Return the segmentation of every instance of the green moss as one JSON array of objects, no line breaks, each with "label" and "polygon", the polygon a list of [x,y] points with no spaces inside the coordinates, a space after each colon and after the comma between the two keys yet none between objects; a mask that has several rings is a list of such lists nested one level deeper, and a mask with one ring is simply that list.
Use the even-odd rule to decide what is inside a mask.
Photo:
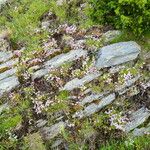
[{"label": "green moss", "polygon": [[98,150],[117,150],[115,149],[124,150],[136,150],[134,149],[139,150],[147,150],[149,149],[150,141],[150,136],[141,136],[143,137],[139,137],[132,139],[130,139],[130,138],[124,141],[111,141],[104,146],[103,146]]},{"label": "green moss", "polygon": [[61,111],[65,111],[69,110],[69,108],[67,104],[63,102],[59,103],[53,105],[48,108],[47,112],[53,113]]},{"label": "green moss", "polygon": [[0,120],[0,129],[1,137],[3,133],[4,134],[6,130],[8,131],[14,127],[22,121],[22,116],[18,114],[19,115],[9,116],[5,115],[1,115]]},{"label": "green moss", "polygon": [[69,96],[70,95],[68,91],[61,91],[57,97],[57,99],[62,100],[67,100]]}]

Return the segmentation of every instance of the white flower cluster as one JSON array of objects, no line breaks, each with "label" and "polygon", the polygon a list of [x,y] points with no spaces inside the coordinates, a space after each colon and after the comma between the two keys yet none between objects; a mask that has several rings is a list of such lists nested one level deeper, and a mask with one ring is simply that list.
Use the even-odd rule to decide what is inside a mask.
[{"label": "white flower cluster", "polygon": [[72,34],[76,32],[77,30],[77,29],[76,25],[70,25],[72,26],[68,26],[66,29],[66,33],[68,34]]},{"label": "white flower cluster", "polygon": [[65,123],[66,123],[69,128],[70,126],[70,128],[75,126],[75,124],[70,122],[68,121],[70,120],[66,120]]},{"label": "white flower cluster", "polygon": [[33,107],[36,113],[38,114],[42,113],[43,110],[47,111],[49,106],[53,104],[53,101],[51,100],[47,100],[45,104],[41,101],[40,101],[36,100],[38,101],[33,101],[34,105],[34,107]]},{"label": "white flower cluster", "polygon": [[141,85],[144,90],[145,91],[149,86],[150,88],[150,82],[145,83],[147,84],[141,83]]},{"label": "white flower cluster", "polygon": [[131,79],[132,79],[133,76],[130,71],[126,74],[124,74],[124,81],[126,82]]},{"label": "white flower cluster", "polygon": [[45,107],[45,106],[42,101],[33,101],[34,105],[34,109],[37,114],[43,113],[42,112],[42,111]]},{"label": "white flower cluster", "polygon": [[44,46],[43,47],[45,51],[50,49],[51,48],[57,48],[58,47],[57,42],[53,37],[49,42],[44,43]]},{"label": "white flower cluster", "polygon": [[[47,112],[48,107],[53,104],[53,101],[48,99],[46,102],[44,102],[38,99],[40,97],[40,93],[41,92],[37,93],[37,98],[32,101],[32,102],[34,105],[34,107],[33,107],[36,113],[38,114],[42,113],[43,110],[46,110]],[[39,95],[39,96],[38,97],[38,95]]]},{"label": "white flower cluster", "polygon": [[70,46],[72,50],[73,49],[75,50],[78,49],[84,49],[85,45],[85,41],[83,40],[78,40],[76,41],[72,38],[71,37],[69,41],[68,39],[68,43],[65,43]]},{"label": "white flower cluster", "polygon": [[114,108],[111,109],[109,109],[109,110],[105,112],[109,117],[110,119],[109,118],[110,124],[112,127],[115,127],[115,129],[119,129],[120,130],[125,131],[124,126],[127,122],[129,120],[124,114],[124,117],[122,112],[118,113],[114,110]]},{"label": "white flower cluster", "polygon": [[10,140],[15,141],[16,141],[18,137],[16,137],[18,136],[10,132],[8,132],[9,138]]}]

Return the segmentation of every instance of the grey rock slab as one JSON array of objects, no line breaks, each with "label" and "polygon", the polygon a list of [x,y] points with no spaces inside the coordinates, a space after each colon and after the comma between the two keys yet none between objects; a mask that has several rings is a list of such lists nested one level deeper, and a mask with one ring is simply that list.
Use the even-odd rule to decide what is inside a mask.
[{"label": "grey rock slab", "polygon": [[110,42],[121,35],[123,33],[121,31],[117,30],[111,30],[109,31],[108,31],[102,35],[102,40],[103,38],[104,42],[108,43],[106,42]]},{"label": "grey rock slab", "polygon": [[132,130],[136,128],[147,120],[150,115],[150,111],[144,107],[141,108],[136,111],[137,112],[132,113],[131,118],[130,116],[130,120],[124,127],[124,128],[126,132],[130,132]]},{"label": "grey rock slab", "polygon": [[0,0],[0,10],[2,6],[3,5],[9,0]]},{"label": "grey rock slab", "polygon": [[104,47],[100,49],[98,54],[98,58],[96,62],[95,66],[99,69],[107,67],[109,67],[121,64],[136,59],[140,52],[141,48],[136,42],[130,41],[128,42],[121,42],[109,45]]},{"label": "grey rock slab", "polygon": [[38,124],[36,125],[39,129],[40,128],[46,125],[48,121],[46,120],[41,119],[36,122]]},{"label": "grey rock slab", "polygon": [[0,51],[0,62],[3,62],[8,60],[13,57],[13,56],[12,52],[8,51]]},{"label": "grey rock slab", "polygon": [[3,68],[7,68],[8,67],[9,68],[17,64],[18,62],[18,58],[14,59],[12,59],[0,65],[0,69]]},{"label": "grey rock slab", "polygon": [[84,105],[88,103],[90,103],[97,99],[99,99],[105,96],[103,95],[107,93],[94,94],[92,93],[91,95],[87,96],[80,102],[79,101],[79,105],[83,106]]},{"label": "grey rock slab", "polygon": [[0,114],[5,110],[9,108],[8,104],[6,103],[0,106]]},{"label": "grey rock slab", "polygon": [[40,78],[44,76],[50,72],[50,69],[41,69],[32,74],[32,80],[35,80],[36,78]]},{"label": "grey rock slab", "polygon": [[67,53],[58,55],[59,56],[56,56],[50,60],[44,63],[43,68],[43,69],[36,71],[32,76],[32,80],[37,79],[35,78],[40,78],[45,75],[48,74],[51,69],[60,67],[62,65],[65,63],[66,63],[79,59],[81,57],[86,57],[87,55],[87,51],[80,49],[78,50],[73,50]]},{"label": "grey rock slab", "polygon": [[150,126],[148,127],[138,128],[134,129],[132,133],[134,137],[138,136],[142,136],[146,134],[146,133],[150,133]]},{"label": "grey rock slab", "polygon": [[14,68],[9,70],[8,70],[0,74],[0,80],[4,79],[11,76],[15,74],[17,70],[18,69]]},{"label": "grey rock slab", "polygon": [[5,92],[9,92],[15,88],[15,87],[19,85],[19,82],[17,77],[16,76],[12,76],[12,77],[7,78],[0,81],[0,96],[2,96]]},{"label": "grey rock slab", "polygon": [[57,123],[53,125],[50,127],[45,127],[41,129],[41,133],[44,138],[44,139],[49,140],[55,137],[60,133],[61,133],[62,129],[65,128],[66,124],[64,122],[60,122],[58,123]]},{"label": "grey rock slab", "polygon": [[126,88],[132,86],[140,77],[140,75],[137,75],[137,76],[127,81],[127,82],[120,86],[116,87],[115,91],[118,92],[119,92],[120,96],[122,94],[125,89],[126,91]]},{"label": "grey rock slab", "polygon": [[116,96],[115,97],[115,93],[114,93],[112,94],[111,94],[106,97],[102,98],[100,102],[98,103],[100,104],[97,104],[93,103],[88,106],[83,110],[79,112],[76,112],[73,116],[73,118],[81,118],[92,115],[93,114],[99,111],[106,106],[110,104],[114,101]]},{"label": "grey rock slab", "polygon": [[90,82],[100,76],[102,73],[99,73],[95,72],[97,73],[92,73],[88,74],[82,78],[80,79],[76,78],[72,80],[67,83],[66,84],[61,90],[65,90],[70,91],[76,88],[79,88],[85,85],[85,84]]},{"label": "grey rock slab", "polygon": [[[123,90],[118,92],[120,96],[121,95],[122,95],[128,92],[129,90],[130,92],[130,94],[127,95],[130,97],[136,95],[140,93],[139,89],[135,86],[130,86],[132,87],[126,88]],[[135,89],[134,90],[134,91],[131,90]],[[131,92],[131,91],[132,91],[133,92]]]},{"label": "grey rock slab", "polygon": [[73,50],[65,54],[61,54],[44,63],[44,65],[45,67],[56,68],[67,62],[70,62],[75,60],[81,57],[86,57],[87,55],[87,51],[80,49],[78,50]]},{"label": "grey rock slab", "polygon": [[54,149],[58,149],[58,148],[63,142],[63,140],[62,139],[58,139],[52,144],[51,148]]}]

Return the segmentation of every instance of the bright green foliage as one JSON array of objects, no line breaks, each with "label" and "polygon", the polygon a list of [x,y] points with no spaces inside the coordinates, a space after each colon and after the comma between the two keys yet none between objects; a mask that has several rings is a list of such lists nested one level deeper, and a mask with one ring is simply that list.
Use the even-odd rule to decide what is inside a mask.
[{"label": "bright green foliage", "polygon": [[0,118],[0,134],[2,135],[6,130],[10,130],[10,129],[18,124],[18,122],[21,122],[21,116],[19,115],[13,116],[15,117],[12,116],[8,118],[7,119],[6,115],[2,115]]},{"label": "bright green foliage", "polygon": [[98,150],[117,150],[115,149],[124,150],[147,150],[149,149],[150,141],[150,137],[148,136],[140,136],[142,137],[138,137],[131,139],[130,138],[125,141],[115,141],[108,143],[104,146],[103,146]]},{"label": "bright green foliage", "polygon": [[40,19],[43,14],[49,10],[50,6],[50,5],[49,1],[45,0],[36,0],[32,1],[28,0],[24,0],[20,1],[12,1],[12,3],[10,6],[6,6],[2,12],[0,12],[0,30],[3,30],[1,29],[6,28],[10,30],[12,34],[11,35],[10,40],[11,38],[12,46],[17,49],[16,45],[17,47],[16,42],[18,45],[18,41],[21,45],[25,46],[28,52],[30,51],[37,50],[41,50],[40,41],[42,39],[46,37],[47,35],[46,31],[45,33],[44,31],[39,34],[36,34],[35,32],[36,28],[38,28],[40,23]]},{"label": "bright green foliage", "polygon": [[94,22],[96,22],[102,24],[107,25],[107,24],[115,26],[117,28],[129,29],[133,31],[136,35],[139,35],[145,31],[147,31],[150,25],[150,0],[107,0],[100,0],[102,1],[94,0],[90,0],[91,4],[91,8],[90,15]]}]

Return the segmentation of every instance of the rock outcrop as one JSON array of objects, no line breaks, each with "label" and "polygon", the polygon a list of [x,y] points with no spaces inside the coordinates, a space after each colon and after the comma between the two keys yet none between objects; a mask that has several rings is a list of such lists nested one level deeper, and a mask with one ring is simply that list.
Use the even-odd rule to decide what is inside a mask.
[{"label": "rock outcrop", "polygon": [[20,82],[19,84],[18,77],[16,76],[17,68],[15,67],[18,63],[18,58],[13,58],[13,54],[10,50],[9,44],[6,40],[0,39],[0,43],[2,44],[3,42],[3,46],[0,47],[0,76],[0,97],[5,93],[9,92],[18,86],[19,86]]},{"label": "rock outcrop", "polygon": [[43,68],[35,72],[32,76],[32,78],[33,80],[37,78],[40,78],[45,75],[49,73],[51,69],[53,69],[57,68],[65,63],[68,63],[78,59],[82,57],[86,57],[87,53],[87,51],[81,49],[79,50],[73,50],[65,54],[61,54],[44,63],[45,64],[41,67]]},{"label": "rock outcrop", "polygon": [[80,79],[76,78],[67,83],[66,84],[63,88],[62,90],[66,90],[70,91],[76,88],[79,88],[85,85],[85,84],[90,82],[95,79],[101,75],[101,73],[99,73],[95,72],[97,73],[92,73],[88,74],[82,78]]},{"label": "rock outcrop", "polygon": [[83,118],[84,117],[89,116],[99,111],[106,106],[110,104],[114,101],[116,97],[114,93],[112,94],[111,94],[101,99],[99,103],[97,104],[93,103],[88,106],[83,110],[79,112],[76,112],[73,117]]},{"label": "rock outcrop", "polygon": [[135,42],[131,41],[127,42],[123,42],[117,43],[110,45],[104,47],[100,49],[98,54],[98,58],[96,62],[96,67],[99,69],[107,67],[109,67],[121,64],[136,59],[139,54],[141,49],[139,45]]},{"label": "rock outcrop", "polygon": [[146,120],[150,115],[150,111],[147,109],[143,107],[141,108],[135,112],[131,114],[130,120],[125,126],[125,131],[128,132],[134,129],[146,121]]}]

